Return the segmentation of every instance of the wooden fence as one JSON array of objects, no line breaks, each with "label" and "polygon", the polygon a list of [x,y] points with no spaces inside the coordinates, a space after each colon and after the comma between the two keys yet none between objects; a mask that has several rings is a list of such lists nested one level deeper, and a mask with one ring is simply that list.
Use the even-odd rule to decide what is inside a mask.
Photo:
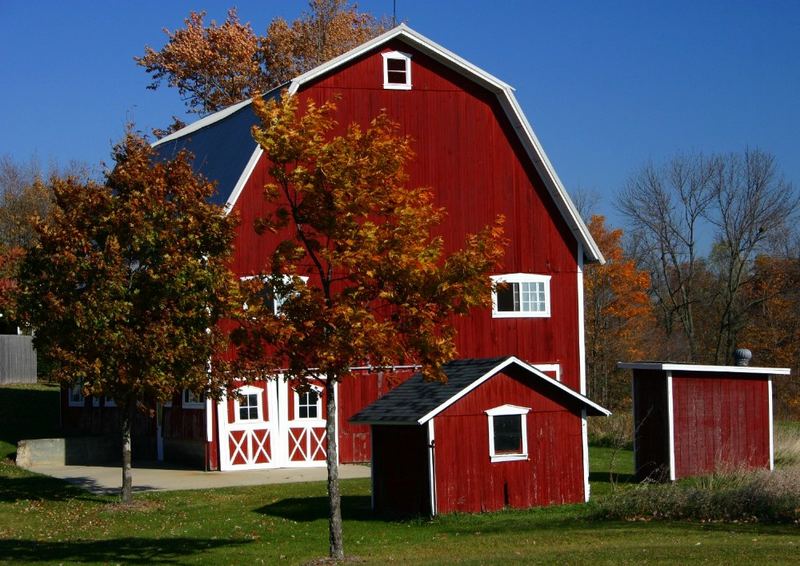
[{"label": "wooden fence", "polygon": [[37,360],[35,351],[32,344],[32,337],[19,335],[0,335],[0,385],[16,383],[36,383],[37,377]]}]

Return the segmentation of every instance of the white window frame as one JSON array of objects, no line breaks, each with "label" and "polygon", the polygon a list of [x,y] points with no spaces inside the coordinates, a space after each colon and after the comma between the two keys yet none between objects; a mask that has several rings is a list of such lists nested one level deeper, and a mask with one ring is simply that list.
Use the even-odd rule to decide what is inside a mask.
[{"label": "white window frame", "polygon": [[81,407],[85,406],[85,398],[82,392],[82,382],[76,382],[78,383],[71,384],[68,389],[68,405],[71,407]]},{"label": "white window frame", "polygon": [[542,283],[544,291],[544,311],[498,311],[498,305],[497,290],[495,287],[492,292],[492,318],[549,318],[551,315],[551,299],[550,284],[551,276],[547,275],[523,273],[516,273],[491,276],[494,287],[500,283],[518,284],[525,283]]},{"label": "white window frame", "polygon": [[[276,316],[280,314],[280,308],[286,298],[277,299],[279,297],[273,297],[273,312]],[[258,276],[253,275],[249,276],[241,276],[239,280],[245,281],[260,277]],[[271,277],[272,276],[261,276],[262,284],[266,285]],[[296,276],[305,284],[307,284],[309,278],[306,276]],[[286,282],[292,279],[293,275],[283,275],[283,281]],[[243,305],[243,310],[248,311],[248,306],[246,301]]]},{"label": "white window frame", "polygon": [[183,389],[181,395],[181,404],[182,408],[189,409],[205,409],[205,400],[203,395],[197,396],[192,390],[188,389]]},{"label": "white window frame", "polygon": [[[531,409],[529,408],[506,404],[486,411],[488,422],[489,448],[489,454],[491,462],[501,462],[527,460],[528,456],[527,425],[527,415]],[[499,416],[519,416],[521,423],[521,436],[522,452],[510,454],[506,453],[497,454],[495,451],[494,440],[494,417]]]},{"label": "white window frame", "polygon": [[[264,420],[263,396],[264,390],[260,388],[252,386],[246,386],[239,388],[236,392],[236,396],[234,399],[235,422],[240,423],[250,423]],[[242,419],[240,413],[241,404],[239,395],[245,396],[255,394],[257,395],[257,417],[254,419],[250,418],[246,419]]]},{"label": "white window frame", "polygon": [[316,404],[317,410],[317,417],[300,417],[299,413],[300,405],[300,392],[294,389],[294,420],[306,422],[323,420],[321,416],[322,414],[322,387],[310,386],[309,391],[314,391],[317,395],[317,400]]},{"label": "white window frame", "polygon": [[[411,55],[409,54],[398,51],[388,52],[382,53],[383,63],[383,77],[384,81],[383,88],[391,90],[412,90],[411,69]],[[403,83],[395,83],[389,82],[389,75],[388,62],[391,60],[399,60],[404,62],[405,68],[406,81]]]}]

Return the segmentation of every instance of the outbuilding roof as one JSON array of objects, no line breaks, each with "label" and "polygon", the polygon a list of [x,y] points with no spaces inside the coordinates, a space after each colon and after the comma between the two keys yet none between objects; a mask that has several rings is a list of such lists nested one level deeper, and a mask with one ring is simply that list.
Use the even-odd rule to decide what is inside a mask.
[{"label": "outbuilding roof", "polygon": [[607,416],[612,413],[514,356],[492,358],[455,360],[442,366],[447,377],[447,382],[427,381],[418,373],[354,415],[349,421],[356,423],[371,424],[422,425],[492,377],[500,373],[514,371],[514,375],[537,381],[552,389],[554,393],[561,393],[574,400],[587,410],[588,415]]},{"label": "outbuilding roof", "polygon": [[701,373],[733,373],[767,375],[790,375],[792,369],[788,368],[745,366],[701,365],[697,364],[653,361],[638,361],[636,362],[618,362],[617,367],[621,369],[671,371]]},{"label": "outbuilding roof", "polygon": [[[514,95],[512,87],[413,30],[403,23],[387,32],[303,74],[265,95],[271,97],[277,96],[286,87],[291,95],[305,85],[390,41],[401,41],[418,50],[471,81],[494,93],[526,152],[565,221],[581,246],[586,261],[604,263],[603,256],[549,160]],[[246,100],[238,104],[210,115],[153,143],[160,155],[167,157],[186,147],[195,155],[195,170],[216,183],[219,191],[213,202],[225,205],[227,210],[232,209],[262,153],[251,137],[250,130],[256,118],[250,108],[251,100]]]}]

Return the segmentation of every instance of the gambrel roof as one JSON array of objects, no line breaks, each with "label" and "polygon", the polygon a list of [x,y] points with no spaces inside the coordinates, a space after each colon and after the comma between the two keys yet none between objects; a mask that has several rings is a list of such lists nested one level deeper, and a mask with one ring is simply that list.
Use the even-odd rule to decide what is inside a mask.
[{"label": "gambrel roof", "polygon": [[[605,262],[602,254],[560,180],[514,96],[512,87],[402,24],[379,36],[297,77],[290,82],[264,95],[275,98],[285,87],[292,95],[301,88],[366,53],[391,41],[400,41],[423,53],[474,83],[495,94],[499,103],[517,134],[526,153],[575,238],[581,244],[585,260],[591,262]],[[214,201],[232,209],[262,153],[251,137],[250,129],[256,119],[250,107],[251,99],[208,116],[156,142],[154,146],[159,154],[166,158],[186,147],[195,155],[196,169],[209,179],[218,183],[219,193]],[[217,134],[221,138],[211,147],[210,142]]]},{"label": "gambrel roof", "polygon": [[612,414],[607,410],[514,356],[505,356],[495,358],[455,360],[442,366],[447,377],[447,382],[427,381],[418,373],[351,417],[350,422],[365,424],[422,425],[485,382],[500,373],[510,373],[519,378],[538,382],[553,394],[564,396],[568,399],[575,402],[591,416],[607,416]]}]

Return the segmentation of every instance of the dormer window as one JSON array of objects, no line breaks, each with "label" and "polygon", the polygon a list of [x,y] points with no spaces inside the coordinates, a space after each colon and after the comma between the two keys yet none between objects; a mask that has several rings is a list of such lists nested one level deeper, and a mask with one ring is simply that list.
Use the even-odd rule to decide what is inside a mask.
[{"label": "dormer window", "polygon": [[382,53],[383,60],[384,80],[384,89],[410,90],[412,86],[411,79],[411,56],[407,54],[397,51]]}]

